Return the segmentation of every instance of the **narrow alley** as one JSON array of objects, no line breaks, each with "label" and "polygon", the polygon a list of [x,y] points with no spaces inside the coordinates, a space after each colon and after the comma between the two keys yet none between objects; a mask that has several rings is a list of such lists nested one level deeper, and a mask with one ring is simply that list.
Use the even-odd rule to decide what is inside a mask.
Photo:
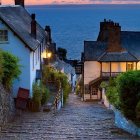
[{"label": "narrow alley", "polygon": [[79,97],[73,94],[70,94],[69,99],[67,104],[63,109],[58,112],[48,112],[50,113],[45,112],[33,113],[25,112],[21,117],[17,117],[13,122],[9,123],[3,128],[2,128],[0,136],[0,140],[66,140],[64,139],[71,140],[103,140],[101,139],[108,140],[106,139],[115,140],[134,140],[139,139],[115,127],[114,122],[114,116],[112,111],[108,110],[103,106],[97,103],[81,102]]}]

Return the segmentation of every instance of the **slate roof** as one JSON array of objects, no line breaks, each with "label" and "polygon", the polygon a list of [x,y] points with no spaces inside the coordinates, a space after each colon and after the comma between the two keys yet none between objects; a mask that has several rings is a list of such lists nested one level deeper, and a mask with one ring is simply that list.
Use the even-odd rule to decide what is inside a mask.
[{"label": "slate roof", "polygon": [[91,61],[89,60],[96,61],[97,61],[98,57],[100,57],[103,53],[103,51],[104,53],[107,47],[106,43],[102,42],[92,41],[84,41],[84,59],[87,61]]},{"label": "slate roof", "polygon": [[126,51],[124,52],[119,52],[121,53],[113,52],[115,53],[111,52],[105,53],[103,56],[98,58],[98,61],[101,62],[119,62],[117,61],[122,62],[131,62],[129,61],[133,62],[131,61],[135,62],[139,60],[128,52]]},{"label": "slate roof", "polygon": [[111,61],[118,62],[136,61],[140,60],[140,32],[122,31],[121,32],[121,47],[125,49],[126,51],[118,53],[110,53],[106,51],[107,49],[107,43],[103,42],[95,41],[85,41],[84,44],[84,55],[85,61],[100,61],[107,62]]},{"label": "slate roof", "polygon": [[57,69],[57,70],[62,71],[67,74],[71,74],[75,75],[75,69],[69,64],[59,59],[58,59],[54,62],[56,63],[52,65]]},{"label": "slate roof", "polygon": [[18,5],[10,6],[5,6],[1,5],[0,8],[0,20],[1,20],[16,34],[24,43],[28,47],[33,51],[37,49],[39,45],[42,41],[46,34],[43,28],[37,23],[37,35],[36,39],[31,36],[31,17],[29,13],[23,7]]}]

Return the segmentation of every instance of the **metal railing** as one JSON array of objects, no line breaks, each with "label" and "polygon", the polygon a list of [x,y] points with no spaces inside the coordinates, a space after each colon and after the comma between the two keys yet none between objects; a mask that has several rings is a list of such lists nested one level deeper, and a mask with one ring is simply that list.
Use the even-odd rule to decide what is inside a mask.
[{"label": "metal railing", "polygon": [[102,72],[101,75],[101,77],[115,77],[119,75],[119,74],[123,72]]}]

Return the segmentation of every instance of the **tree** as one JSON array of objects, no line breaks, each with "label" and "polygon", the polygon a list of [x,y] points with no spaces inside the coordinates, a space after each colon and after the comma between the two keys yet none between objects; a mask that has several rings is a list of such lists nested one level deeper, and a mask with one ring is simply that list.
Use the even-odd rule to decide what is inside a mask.
[{"label": "tree", "polygon": [[137,105],[140,100],[140,71],[130,71],[125,73],[124,73],[119,76],[118,75],[117,81],[118,85],[118,89],[120,100],[120,106],[121,110],[127,118],[132,120],[136,119],[136,111],[135,113],[136,107],[138,111],[139,110],[137,106]]},{"label": "tree", "polygon": [[2,64],[3,64],[3,74],[4,74],[2,78],[2,82],[5,88],[9,90],[12,85],[13,80],[17,79],[19,76],[21,72],[20,70],[19,59],[13,55],[8,52],[4,52],[3,50],[2,55],[4,60]]},{"label": "tree", "polygon": [[116,78],[114,79],[110,78],[108,85],[106,85],[108,84],[104,82],[103,84],[103,81],[101,86],[105,88],[106,88],[106,95],[109,101],[112,105],[118,109],[120,109],[120,103],[119,94],[117,86],[117,79]]},{"label": "tree", "polygon": [[57,53],[60,59],[62,60],[66,60],[67,58],[67,50],[63,48],[61,48],[59,47],[57,51]]}]

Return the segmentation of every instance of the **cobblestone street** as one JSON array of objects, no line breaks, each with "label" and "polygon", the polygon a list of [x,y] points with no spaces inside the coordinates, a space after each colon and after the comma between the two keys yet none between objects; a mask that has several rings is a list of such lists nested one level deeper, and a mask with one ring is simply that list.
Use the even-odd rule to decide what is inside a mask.
[{"label": "cobblestone street", "polygon": [[34,113],[25,112],[21,117],[17,117],[12,123],[8,123],[4,128],[2,128],[0,140],[65,140],[63,139],[72,140],[100,140],[104,139],[105,140],[109,139],[114,140],[138,140],[139,138],[134,137],[127,133],[115,127],[114,123],[114,119],[113,112],[108,110],[101,105],[97,104],[98,103],[81,102],[79,98],[75,95],[74,94],[70,94],[68,103],[67,104],[61,111],[54,113],[53,112],[47,113],[44,112]]}]

